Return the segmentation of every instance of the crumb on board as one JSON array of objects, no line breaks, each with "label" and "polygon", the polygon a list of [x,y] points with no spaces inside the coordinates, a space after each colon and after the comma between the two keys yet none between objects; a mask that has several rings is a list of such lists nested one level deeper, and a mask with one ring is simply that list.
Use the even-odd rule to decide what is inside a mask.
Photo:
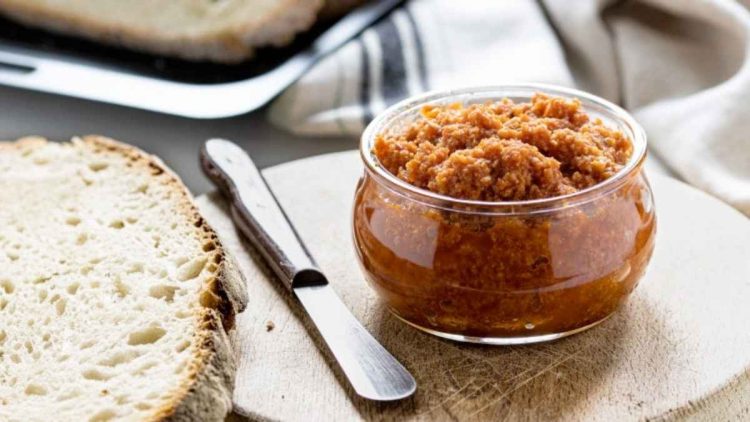
[{"label": "crumb on board", "polygon": [[272,331],[275,327],[275,326],[274,322],[269,320],[269,321],[266,322],[266,331],[268,332]]}]

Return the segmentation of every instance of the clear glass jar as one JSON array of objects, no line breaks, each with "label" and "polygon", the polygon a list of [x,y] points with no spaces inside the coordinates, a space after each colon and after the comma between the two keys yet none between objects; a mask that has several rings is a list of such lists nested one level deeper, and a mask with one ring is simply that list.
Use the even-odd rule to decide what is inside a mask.
[{"label": "clear glass jar", "polygon": [[[653,250],[656,225],[652,192],[643,170],[646,153],[645,132],[625,110],[600,98],[577,90],[543,85],[511,85],[433,93],[396,104],[377,117],[363,133],[360,150],[365,170],[356,190],[353,221],[354,242],[365,277],[395,315],[411,325],[429,333],[454,340],[494,344],[521,344],[551,340],[579,332],[593,326],[609,317],[631,293],[644,273]],[[380,166],[372,151],[376,135],[387,129],[414,122],[424,104],[477,103],[506,98],[519,102],[529,101],[534,92],[579,99],[588,114],[623,132],[633,142],[633,153],[628,163],[616,175],[590,188],[564,196],[526,201],[490,202],[455,199],[415,187],[399,179]]]}]

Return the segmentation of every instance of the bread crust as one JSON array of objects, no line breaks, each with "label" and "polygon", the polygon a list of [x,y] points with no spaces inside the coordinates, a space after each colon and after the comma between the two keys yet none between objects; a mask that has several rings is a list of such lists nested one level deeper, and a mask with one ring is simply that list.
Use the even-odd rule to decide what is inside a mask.
[{"label": "bread crust", "polygon": [[[200,214],[188,190],[181,181],[158,157],[148,154],[137,148],[102,136],[90,135],[72,141],[76,146],[91,149],[95,152],[105,152],[121,154],[132,166],[140,166],[161,182],[169,186],[179,197],[176,211],[182,213],[198,232],[209,263],[217,266],[214,276],[207,280],[199,293],[200,311],[194,316],[195,330],[193,345],[194,356],[181,383],[172,390],[171,399],[155,411],[147,420],[162,421],[222,420],[232,410],[232,393],[235,379],[236,365],[227,332],[233,328],[236,315],[244,310],[247,304],[247,296],[245,279],[233,259],[223,248],[217,235]],[[40,148],[50,142],[40,137],[26,137],[13,142],[0,142],[0,151],[11,148]]]},{"label": "bread crust", "polygon": [[114,26],[99,20],[58,9],[51,9],[23,0],[0,0],[0,14],[25,24],[63,34],[78,36],[113,45],[121,46],[150,53],[198,61],[205,60],[223,63],[236,63],[252,58],[257,47],[272,46],[282,46],[291,42],[296,34],[311,28],[319,11],[323,6],[323,0],[281,0],[277,6],[261,20],[243,25],[228,27],[221,31],[214,31],[201,36],[172,36],[156,31],[143,30],[137,27],[122,25]]}]

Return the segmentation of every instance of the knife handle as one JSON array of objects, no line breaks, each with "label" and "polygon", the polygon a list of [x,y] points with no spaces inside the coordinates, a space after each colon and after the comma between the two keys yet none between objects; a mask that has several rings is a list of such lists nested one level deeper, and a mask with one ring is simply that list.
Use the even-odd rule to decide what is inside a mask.
[{"label": "knife handle", "polygon": [[233,220],[243,234],[258,250],[276,274],[289,289],[309,285],[323,285],[328,283],[326,277],[320,271],[276,200],[259,171],[247,153],[237,145],[229,141],[220,139],[211,139],[206,142],[201,152],[201,165],[204,172],[230,201]]}]

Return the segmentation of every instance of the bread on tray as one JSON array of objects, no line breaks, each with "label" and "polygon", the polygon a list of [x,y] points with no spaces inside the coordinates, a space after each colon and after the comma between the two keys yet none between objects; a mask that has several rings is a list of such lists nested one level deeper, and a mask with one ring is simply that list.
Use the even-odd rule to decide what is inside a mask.
[{"label": "bread on tray", "polygon": [[[251,58],[258,47],[283,46],[291,42],[296,34],[311,28],[324,4],[323,0],[81,0],[0,0],[0,14],[31,26],[160,55],[180,57],[184,59],[234,63]],[[353,0],[328,0],[327,12],[343,13],[342,5],[354,6]]]},{"label": "bread on tray", "polygon": [[41,138],[26,138],[13,142],[0,142],[0,421],[222,420],[231,409],[231,396],[235,374],[235,364],[227,334],[247,300],[243,279],[212,229],[204,222],[182,182],[157,158],[125,144],[93,135],[64,143],[49,142]]}]

